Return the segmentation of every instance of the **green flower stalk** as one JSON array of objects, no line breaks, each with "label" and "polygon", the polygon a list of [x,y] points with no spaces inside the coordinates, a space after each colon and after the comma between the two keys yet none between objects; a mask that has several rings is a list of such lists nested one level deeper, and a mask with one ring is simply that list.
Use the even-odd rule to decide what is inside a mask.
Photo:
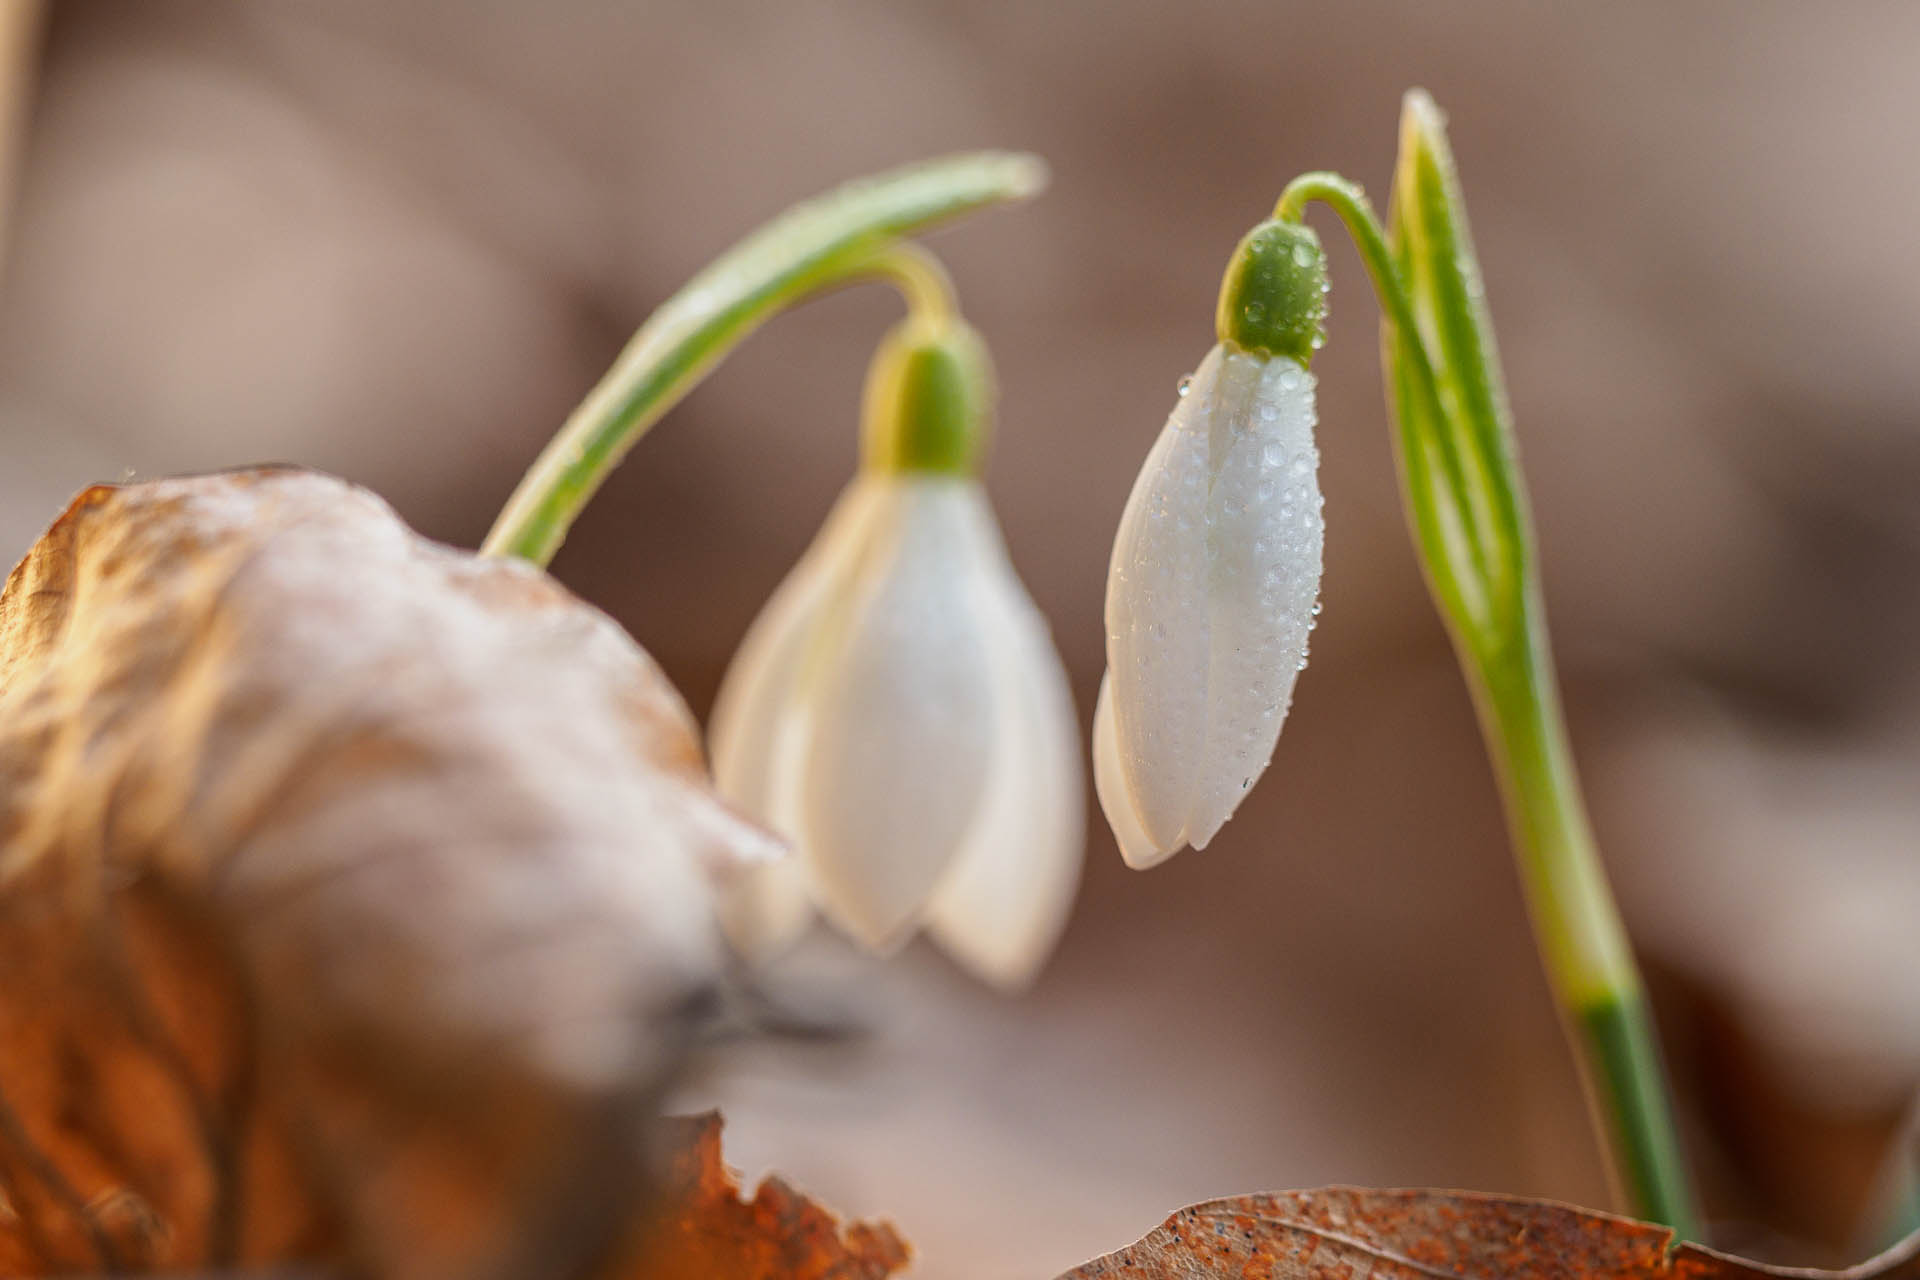
[{"label": "green flower stalk", "polygon": [[1360,189],[1333,174],[1305,174],[1285,189],[1274,215],[1294,223],[1313,199],[1330,204],[1353,234],[1383,305],[1382,358],[1393,416],[1404,501],[1420,562],[1467,679],[1499,784],[1543,962],[1575,1045],[1620,1190],[1632,1213],[1671,1225],[1682,1238],[1701,1238],[1643,985],[1595,846],[1565,729],[1544,614],[1530,513],[1513,442],[1512,420],[1458,180],[1439,111],[1427,95],[1415,90],[1406,98],[1388,231],[1383,233]]},{"label": "green flower stalk", "polygon": [[1046,168],[1036,156],[982,151],[931,161],[853,182],[781,214],[710,264],[648,318],[602,380],[576,409],[522,480],[482,546],[483,554],[520,557],[545,566],[557,552],[573,520],[629,449],[736,345],[771,316],[822,291],[880,275],[897,283],[915,314],[938,316],[950,309],[944,276],[930,260],[905,251],[899,238],[979,207],[1032,196],[1045,184]]}]

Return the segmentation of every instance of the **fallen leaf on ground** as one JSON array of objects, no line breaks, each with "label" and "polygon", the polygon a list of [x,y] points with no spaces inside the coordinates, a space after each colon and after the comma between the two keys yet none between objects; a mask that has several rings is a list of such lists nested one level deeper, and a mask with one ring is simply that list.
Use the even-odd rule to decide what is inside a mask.
[{"label": "fallen leaf on ground", "polygon": [[671,1162],[656,1200],[663,1207],[652,1228],[641,1236],[640,1262],[630,1274],[630,1280],[883,1280],[905,1266],[910,1255],[906,1245],[888,1224],[854,1223],[843,1228],[837,1218],[774,1176],[764,1179],[751,1200],[745,1200],[722,1158],[718,1114],[675,1120]]},{"label": "fallen leaf on ground", "polygon": [[711,793],[693,720],[667,679],[614,623],[526,564],[477,558],[418,538],[374,495],[313,472],[264,470],[86,490],[14,568],[0,601],[0,1274],[244,1266],[298,1259],[401,1280],[586,1274],[629,1229],[650,1177],[645,1143],[692,1009],[715,980],[721,960],[708,878],[713,868],[766,853],[766,840]]},{"label": "fallen leaf on ground", "polygon": [[1670,1232],[1662,1227],[1550,1202],[1457,1192],[1336,1188],[1220,1199],[1181,1209],[1136,1244],[1077,1267],[1059,1280],[1309,1280],[1706,1280],[1912,1280],[1920,1275],[1920,1234],[1869,1263],[1839,1273],[1771,1267],[1685,1243],[1669,1255]]}]

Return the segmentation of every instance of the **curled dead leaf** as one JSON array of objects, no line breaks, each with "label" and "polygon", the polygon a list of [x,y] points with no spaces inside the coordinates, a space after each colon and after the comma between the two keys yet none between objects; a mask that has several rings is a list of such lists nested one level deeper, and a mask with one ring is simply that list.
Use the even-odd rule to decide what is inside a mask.
[{"label": "curled dead leaf", "polygon": [[1337,1187],[1209,1201],[1178,1211],[1137,1243],[1071,1270],[1059,1280],[1225,1280],[1242,1277],[1264,1280],[1358,1280],[1671,1280],[1911,1280],[1920,1274],[1920,1235],[1860,1267],[1832,1272],[1766,1266],[1687,1243],[1669,1251],[1671,1233],[1662,1227],[1550,1202],[1472,1193]]},{"label": "curled dead leaf", "polygon": [[0,605],[0,1274],[22,1275],[313,1260],[400,1278],[583,1274],[628,1227],[648,1170],[642,1143],[693,1006],[720,964],[707,875],[713,866],[764,853],[766,838],[726,811],[709,789],[693,721],[669,682],[613,622],[525,564],[478,558],[419,539],[372,494],[312,472],[263,470],[84,491],[10,575]]}]

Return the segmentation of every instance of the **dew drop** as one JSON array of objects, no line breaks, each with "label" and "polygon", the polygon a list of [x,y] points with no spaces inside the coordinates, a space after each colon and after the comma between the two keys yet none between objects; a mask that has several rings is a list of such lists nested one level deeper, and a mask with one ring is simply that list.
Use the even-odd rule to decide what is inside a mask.
[{"label": "dew drop", "polygon": [[1178,396],[1183,398],[1188,395],[1192,387],[1193,379],[1190,375],[1181,378],[1178,383],[1176,388]]},{"label": "dew drop", "polygon": [[1304,267],[1310,266],[1315,258],[1312,251],[1305,243],[1294,245],[1292,252],[1293,261],[1297,266]]}]

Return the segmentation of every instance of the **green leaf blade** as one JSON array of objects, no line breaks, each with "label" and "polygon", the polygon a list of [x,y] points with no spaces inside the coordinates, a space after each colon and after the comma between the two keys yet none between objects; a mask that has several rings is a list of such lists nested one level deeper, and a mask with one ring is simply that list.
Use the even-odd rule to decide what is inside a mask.
[{"label": "green leaf blade", "polygon": [[987,151],[950,156],[863,178],[788,209],[705,267],[648,318],[604,377],[545,449],[506,506],[481,550],[486,554],[516,556],[544,565],[555,555],[576,515],[637,440],[739,342],[773,315],[807,295],[858,276],[862,264],[890,243],[976,209],[1034,195],[1046,184],[1046,169],[1040,158],[1022,153]]},{"label": "green leaf blade", "polygon": [[1401,486],[1424,575],[1443,612],[1458,625],[1480,633],[1490,624],[1484,578],[1466,514],[1456,496],[1460,489],[1460,465],[1457,452],[1446,448],[1447,426],[1431,410],[1419,384],[1410,342],[1389,319],[1382,327],[1382,359],[1386,370],[1397,438],[1395,455],[1400,471]]},{"label": "green leaf blade", "polygon": [[1383,362],[1392,397],[1404,493],[1419,556],[1469,684],[1501,791],[1542,959],[1580,1055],[1619,1184],[1634,1214],[1672,1224],[1683,1237],[1698,1238],[1699,1226],[1641,979],[1594,843],[1561,708],[1539,585],[1535,547],[1507,397],[1458,179],[1440,113],[1426,94],[1414,90],[1405,101],[1387,239],[1391,282],[1405,292],[1383,332]]},{"label": "green leaf blade", "polygon": [[[1513,440],[1512,417],[1457,175],[1438,109],[1424,92],[1409,92],[1402,120],[1400,154],[1390,206],[1389,242],[1438,381],[1441,419],[1405,398],[1397,414],[1448,461],[1447,492],[1432,499],[1455,508],[1472,546],[1472,563],[1458,568],[1478,582],[1469,595],[1480,599],[1483,607],[1453,620],[1477,646],[1499,647],[1499,631],[1519,624],[1532,556],[1531,533]],[[1397,351],[1390,364],[1405,365],[1405,355]],[[1406,375],[1389,370],[1396,382]]]}]

